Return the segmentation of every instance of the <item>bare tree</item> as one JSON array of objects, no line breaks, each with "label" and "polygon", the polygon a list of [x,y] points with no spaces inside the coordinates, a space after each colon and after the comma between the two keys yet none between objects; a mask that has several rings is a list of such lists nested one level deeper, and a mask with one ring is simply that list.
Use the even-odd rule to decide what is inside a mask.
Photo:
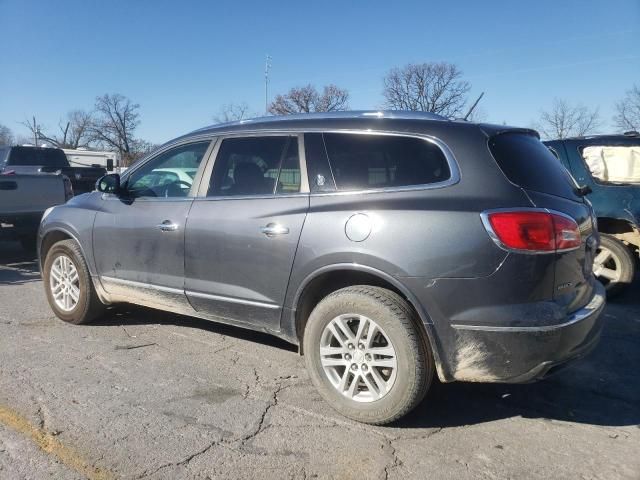
[{"label": "bare tree", "polygon": [[104,148],[118,151],[126,165],[139,156],[135,140],[134,133],[140,122],[139,117],[139,110],[140,106],[121,94],[106,94],[96,98],[95,109],[96,118],[91,128],[91,138]]},{"label": "bare tree", "polygon": [[220,109],[217,115],[212,118],[217,123],[224,123],[242,120],[248,118],[258,116],[255,114],[250,113],[250,108],[246,102],[236,104],[232,103],[223,105]]},{"label": "bare tree", "polygon": [[32,140],[34,146],[38,146],[38,141],[41,137],[41,131],[42,127],[37,121],[35,116],[32,116],[31,120],[25,120],[21,123],[30,133],[29,144]]},{"label": "bare tree", "polygon": [[332,84],[328,85],[324,87],[322,93],[318,92],[313,85],[309,84],[302,87],[295,87],[291,89],[284,95],[279,94],[269,106],[268,111],[275,115],[283,115],[297,113],[323,112],[348,110],[349,93],[346,89],[342,89]]},{"label": "bare tree", "polygon": [[0,145],[10,145],[14,142],[14,137],[12,131],[7,127],[1,124],[0,125]]},{"label": "bare tree", "polygon": [[435,63],[409,64],[401,68],[392,68],[383,79],[384,85],[385,106],[392,109],[431,112],[451,118],[461,116],[467,100],[467,95],[471,87],[469,82],[462,80],[462,71],[455,65],[447,62]]},{"label": "bare tree", "polygon": [[624,98],[619,102],[617,102],[615,107],[617,113],[614,117],[614,120],[616,127],[623,131],[633,130],[640,131],[640,88],[636,85],[634,85],[631,90],[627,91]]},{"label": "bare tree", "polygon": [[541,112],[540,122],[536,127],[545,138],[559,139],[578,136],[582,136],[596,132],[600,125],[600,119],[599,110],[596,108],[592,110],[582,104],[572,105],[565,100],[555,99],[552,106],[551,110]]},{"label": "bare tree", "polygon": [[92,132],[94,121],[93,115],[89,112],[82,110],[75,110],[68,113],[65,119],[60,121],[58,125],[59,129],[59,134],[47,134],[43,132],[43,128],[35,122],[35,117],[33,117],[33,123],[29,122],[27,126],[34,134],[34,128],[36,129],[35,133],[38,139],[46,142],[56,147],[61,148],[76,149],[80,147],[89,147],[93,139]]}]

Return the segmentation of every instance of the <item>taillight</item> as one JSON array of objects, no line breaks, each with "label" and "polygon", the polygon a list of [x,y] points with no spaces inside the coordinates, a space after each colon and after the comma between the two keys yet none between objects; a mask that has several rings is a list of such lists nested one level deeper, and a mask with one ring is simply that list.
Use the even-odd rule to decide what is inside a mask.
[{"label": "taillight", "polygon": [[72,184],[69,178],[65,176],[63,178],[65,197],[65,202],[71,199],[74,195]]},{"label": "taillight", "polygon": [[483,216],[485,226],[493,238],[503,246],[509,249],[533,252],[552,252],[576,248],[582,243],[578,224],[572,219],[561,214],[544,211],[514,210],[512,211],[502,211],[486,212]]}]

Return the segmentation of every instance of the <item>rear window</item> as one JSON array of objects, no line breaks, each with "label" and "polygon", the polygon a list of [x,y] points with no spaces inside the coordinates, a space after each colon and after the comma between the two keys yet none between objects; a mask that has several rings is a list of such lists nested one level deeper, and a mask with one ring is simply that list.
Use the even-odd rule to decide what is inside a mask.
[{"label": "rear window", "polygon": [[13,147],[8,158],[8,165],[17,166],[36,166],[59,167],[64,167],[68,166],[68,162],[66,156],[63,151],[59,149],[49,148],[21,147]]},{"label": "rear window", "polygon": [[576,192],[576,184],[571,175],[567,170],[540,140],[533,135],[518,133],[504,133],[492,137],[489,141],[489,146],[492,154],[503,172],[511,182],[525,189],[572,199],[580,198]]},{"label": "rear window", "polygon": [[[330,177],[338,191],[348,191],[430,184],[441,182],[450,179],[451,173],[445,155],[438,146],[423,139],[408,137],[386,135],[326,133],[322,135],[323,143],[316,142],[317,147],[325,150],[318,155],[312,155],[311,158],[327,156],[330,167]],[[310,182],[313,187],[325,182],[312,177]],[[310,170],[312,176],[314,171],[313,166]]]}]

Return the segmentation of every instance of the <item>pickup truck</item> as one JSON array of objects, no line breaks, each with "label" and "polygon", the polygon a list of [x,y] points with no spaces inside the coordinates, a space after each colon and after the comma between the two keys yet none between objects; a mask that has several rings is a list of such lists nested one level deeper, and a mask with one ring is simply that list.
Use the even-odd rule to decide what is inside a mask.
[{"label": "pickup truck", "polygon": [[633,281],[640,252],[640,135],[636,132],[629,132],[622,135],[600,135],[563,139],[544,142],[550,150],[570,172],[593,206],[597,219],[601,242],[595,256],[593,270],[595,275],[605,286],[608,296],[613,296]]},{"label": "pickup truck", "polygon": [[63,204],[73,196],[73,191],[71,183],[68,177],[58,174],[4,175],[0,174],[0,239],[6,239],[19,240],[24,248],[29,251],[35,250],[38,227],[44,212],[47,208],[57,205]]},{"label": "pickup truck", "polygon": [[93,191],[97,180],[107,173],[106,169],[101,167],[72,167],[62,149],[54,148],[48,148],[28,146],[11,146],[9,147],[0,147],[0,174],[6,174],[10,173],[21,174],[60,173],[70,178],[75,194]]}]

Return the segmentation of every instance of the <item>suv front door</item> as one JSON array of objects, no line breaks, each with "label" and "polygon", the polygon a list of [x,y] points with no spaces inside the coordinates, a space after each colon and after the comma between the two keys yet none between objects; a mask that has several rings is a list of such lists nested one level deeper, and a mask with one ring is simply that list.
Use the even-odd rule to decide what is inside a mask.
[{"label": "suv front door", "polygon": [[123,182],[122,194],[102,194],[102,204],[94,222],[93,248],[96,265],[104,289],[110,294],[120,298],[131,298],[139,303],[185,313],[192,311],[184,294],[184,239],[186,219],[197,187],[197,173],[200,165],[209,152],[211,140],[204,140],[180,145],[161,152],[134,170]]},{"label": "suv front door", "polygon": [[226,321],[250,324],[266,330],[278,331],[287,286],[298,242],[309,204],[306,171],[301,171],[299,135],[281,135],[244,137],[230,137],[223,139],[217,148],[215,162],[206,169],[213,174],[204,174],[199,197],[194,200],[187,223],[185,245],[185,290],[191,305],[198,311]]}]

